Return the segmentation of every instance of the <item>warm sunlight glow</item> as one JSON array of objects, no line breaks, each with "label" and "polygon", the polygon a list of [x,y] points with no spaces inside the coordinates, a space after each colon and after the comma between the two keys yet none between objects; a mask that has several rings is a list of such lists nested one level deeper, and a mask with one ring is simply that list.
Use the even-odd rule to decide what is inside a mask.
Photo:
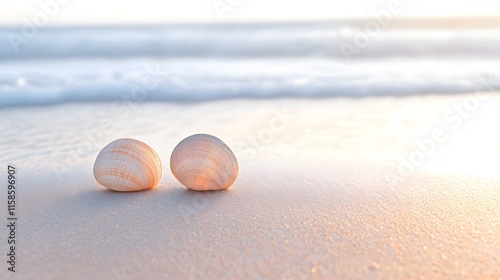
[{"label": "warm sunlight glow", "polygon": [[492,126],[491,119],[498,119],[498,113],[495,113],[494,106],[500,105],[499,100],[488,100],[484,104],[480,104],[481,109],[471,113],[467,119],[464,119],[463,125],[454,131],[450,132],[448,140],[435,152],[435,157],[431,157],[428,163],[424,166],[424,170],[441,172],[446,174],[465,175],[474,175],[483,176],[500,179],[500,148],[498,144],[500,141],[500,131]]}]

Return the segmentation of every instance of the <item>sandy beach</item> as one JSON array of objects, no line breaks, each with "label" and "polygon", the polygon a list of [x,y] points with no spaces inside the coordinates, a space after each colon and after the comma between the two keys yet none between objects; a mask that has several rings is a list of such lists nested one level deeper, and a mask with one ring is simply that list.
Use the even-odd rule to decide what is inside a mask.
[{"label": "sandy beach", "polygon": [[[18,173],[18,271],[15,279],[235,279],[366,279],[409,278],[498,279],[500,275],[500,239],[498,228],[500,213],[500,135],[498,131],[500,96],[494,92],[479,98],[476,94],[407,97],[232,100],[225,100],[200,103],[134,103],[117,113],[109,102],[64,104],[42,107],[14,107],[1,109],[0,162],[16,166]],[[181,139],[195,133],[209,133],[223,139],[233,150],[240,163],[240,175],[232,187],[224,192],[189,192],[171,174],[168,163],[171,151]],[[157,151],[163,162],[163,178],[156,188],[145,192],[121,193],[107,190],[96,182],[91,171],[97,153],[108,143],[121,137],[131,137],[145,142]],[[11,275],[3,269],[3,279]],[[0,234],[8,236],[4,226]],[[6,208],[3,198],[0,207]],[[6,250],[6,241],[0,244]]]}]

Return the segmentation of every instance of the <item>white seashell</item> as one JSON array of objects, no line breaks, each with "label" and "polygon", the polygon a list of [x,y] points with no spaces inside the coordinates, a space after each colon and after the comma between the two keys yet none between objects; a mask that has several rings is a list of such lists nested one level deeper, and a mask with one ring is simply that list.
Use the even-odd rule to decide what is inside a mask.
[{"label": "white seashell", "polygon": [[151,147],[144,143],[134,139],[125,138],[118,139],[108,144],[98,155],[95,162],[93,170],[95,179],[102,185],[107,188],[117,191],[137,191],[151,188],[157,185],[160,180],[162,173],[162,167],[161,162],[157,154]]},{"label": "white seashell", "polygon": [[228,146],[221,140],[213,136],[205,134],[197,134],[188,137],[181,141],[173,150],[170,160],[170,167],[173,174],[180,182],[189,189],[196,190],[220,190],[229,188],[237,178],[238,174],[238,163],[236,158]]}]

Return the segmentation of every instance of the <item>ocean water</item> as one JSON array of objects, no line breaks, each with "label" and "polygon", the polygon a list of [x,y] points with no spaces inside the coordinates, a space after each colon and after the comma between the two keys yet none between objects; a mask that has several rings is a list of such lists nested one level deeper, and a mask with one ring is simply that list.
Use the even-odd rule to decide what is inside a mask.
[{"label": "ocean water", "polygon": [[14,34],[22,35],[22,28],[0,28],[0,107],[114,100],[194,102],[235,98],[270,98],[289,97],[312,98],[328,97],[401,96],[421,94],[448,94],[500,90],[500,29],[425,27],[427,28],[388,26],[375,33],[366,33],[363,25],[337,22],[326,23],[199,25],[182,25],[127,27],[54,27],[41,29],[16,47],[9,40]]}]

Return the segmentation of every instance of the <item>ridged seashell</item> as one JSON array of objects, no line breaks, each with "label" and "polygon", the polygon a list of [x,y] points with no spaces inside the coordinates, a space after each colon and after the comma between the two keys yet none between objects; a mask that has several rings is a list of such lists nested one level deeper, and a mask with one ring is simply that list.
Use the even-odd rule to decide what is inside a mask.
[{"label": "ridged seashell", "polygon": [[127,138],[118,139],[108,144],[98,155],[95,162],[93,170],[95,179],[106,188],[117,191],[137,191],[151,188],[157,185],[160,180],[162,173],[162,167],[160,159],[154,150],[146,144],[138,140]]},{"label": "ridged seashell", "polygon": [[226,189],[231,186],[238,176],[238,163],[236,158],[228,146],[221,140],[213,136],[205,134],[197,134],[188,137],[181,141],[173,150],[170,160],[170,167],[173,174],[180,182],[189,189],[196,190],[219,190]]}]

